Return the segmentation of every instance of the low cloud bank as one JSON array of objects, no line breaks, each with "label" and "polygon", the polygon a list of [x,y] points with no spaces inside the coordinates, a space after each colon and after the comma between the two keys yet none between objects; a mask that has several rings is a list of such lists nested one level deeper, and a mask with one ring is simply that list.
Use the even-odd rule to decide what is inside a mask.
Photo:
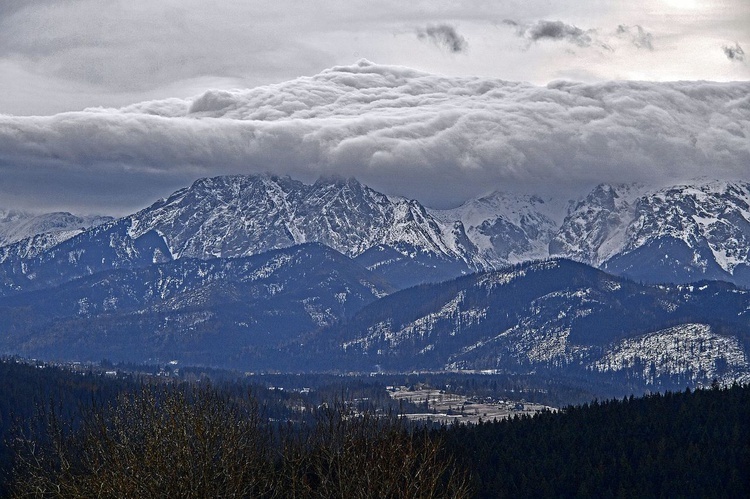
[{"label": "low cloud bank", "polygon": [[387,193],[416,198],[431,206],[445,207],[494,188],[531,191],[574,190],[601,182],[631,182],[661,183],[703,176],[750,180],[750,82],[726,83],[690,82],[667,83],[617,82],[594,84],[555,82],[544,87],[479,77],[446,77],[362,61],[354,65],[335,67],[314,76],[252,89],[231,91],[209,91],[193,99],[173,99],[141,103],[118,109],[92,109],[46,117],[0,116],[0,205],[38,208],[70,206],[92,212],[124,212],[135,209],[201,176],[268,171],[310,180],[322,174],[352,176]]}]

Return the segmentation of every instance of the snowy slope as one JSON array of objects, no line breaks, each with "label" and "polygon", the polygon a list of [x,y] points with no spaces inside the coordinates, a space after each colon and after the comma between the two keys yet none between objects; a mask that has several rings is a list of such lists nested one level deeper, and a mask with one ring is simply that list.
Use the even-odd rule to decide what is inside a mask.
[{"label": "snowy slope", "polygon": [[507,264],[548,257],[548,243],[560,225],[565,201],[550,199],[545,200],[538,196],[515,194],[496,191],[491,194],[467,201],[462,205],[452,210],[431,210],[434,215],[445,222],[460,221],[465,228],[467,236],[478,248],[483,259],[497,267]]},{"label": "snowy slope", "polygon": [[667,281],[686,282],[704,279],[729,280],[745,286],[750,283],[750,184],[743,182],[713,181],[702,179],[686,184],[657,188],[629,185],[600,185],[584,199],[575,204],[550,242],[550,256],[563,256],[594,265],[614,273],[649,282]]},{"label": "snowy slope", "polygon": [[306,242],[321,242],[353,258],[376,245],[405,246],[453,260],[459,260],[473,268],[480,266],[475,250],[462,239],[463,228],[439,222],[416,201],[390,198],[363,185],[353,179],[323,178],[310,185],[285,177],[267,175],[227,176],[203,179],[144,210],[131,216],[131,235],[136,237],[152,229],[163,236],[174,258],[191,257],[201,258],[246,256]]},{"label": "snowy slope", "polygon": [[[4,211],[0,220],[4,241],[16,241],[0,248],[0,282],[9,293],[19,291],[36,278],[32,288],[105,270],[167,259],[191,258],[242,257],[308,242],[324,243],[401,287],[444,280],[474,271],[553,256],[566,257],[645,282],[688,282],[704,279],[727,280],[750,286],[750,183],[700,180],[683,185],[658,188],[633,185],[599,185],[578,202],[496,192],[470,201],[452,210],[428,210],[416,201],[387,197],[352,179],[322,178],[310,185],[289,178],[270,175],[238,175],[202,179],[141,211],[121,219],[107,230],[81,229],[85,224],[102,221],[61,214],[33,217]],[[47,267],[59,264],[67,268],[63,273]],[[19,239],[37,230],[43,233]]]},{"label": "snowy slope", "polygon": [[551,256],[563,256],[597,266],[622,249],[626,242],[627,229],[634,219],[635,206],[640,195],[644,194],[645,188],[639,185],[619,185],[613,186],[602,184],[593,189],[585,198],[574,203],[554,236],[549,243],[549,252]]},{"label": "snowy slope", "polygon": [[116,268],[134,268],[158,262],[186,258],[202,259],[244,257],[309,242],[322,243],[350,257],[368,254],[360,264],[402,287],[448,279],[485,267],[485,263],[466,235],[461,223],[444,223],[433,217],[418,201],[389,198],[351,179],[323,178],[310,185],[289,178],[269,175],[236,175],[202,179],[137,213],[85,231],[22,240],[0,250],[0,295],[22,292]]},{"label": "snowy slope", "polygon": [[685,282],[702,279],[730,280],[743,285],[750,285],[750,184],[742,182],[704,181],[657,190],[641,197],[636,202],[632,220],[625,229],[625,236],[620,246],[601,266],[607,270],[639,279]]},{"label": "snowy slope", "polygon": [[645,286],[569,260],[548,260],[460,278],[450,282],[399,291],[370,305],[348,322],[338,334],[343,338],[340,349],[349,355],[364,354],[369,361],[388,368],[495,370],[522,372],[539,368],[585,376],[597,373],[654,383],[658,381],[706,383],[717,377],[728,381],[746,379],[750,370],[748,336],[750,293],[727,283],[708,283],[698,286]]},{"label": "snowy slope", "polygon": [[79,233],[88,228],[96,226],[111,220],[111,217],[93,216],[79,216],[64,212],[59,212],[40,214],[35,214],[12,210],[0,210],[0,247],[6,246],[44,234],[44,238],[38,239],[33,243],[27,242],[26,246],[33,246],[33,250],[39,251],[63,241]]},{"label": "snowy slope", "polygon": [[592,363],[590,369],[602,372],[615,372],[638,368],[642,377],[648,383],[653,384],[656,378],[666,375],[685,375],[692,381],[711,379],[722,379],[726,382],[739,381],[750,379],[750,363],[746,354],[737,338],[716,334],[708,324],[684,324],[622,341],[615,345],[603,356]]}]

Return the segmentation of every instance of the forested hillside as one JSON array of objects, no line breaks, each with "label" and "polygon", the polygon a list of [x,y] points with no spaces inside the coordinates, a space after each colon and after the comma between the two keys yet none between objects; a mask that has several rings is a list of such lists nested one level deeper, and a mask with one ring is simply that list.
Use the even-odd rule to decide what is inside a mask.
[{"label": "forested hillside", "polygon": [[559,412],[469,426],[455,426],[440,431],[447,441],[447,449],[472,470],[476,496],[484,498],[497,497],[746,497],[750,491],[750,387],[736,385],[730,388],[689,391],[591,403],[567,408]]},{"label": "forested hillside", "polygon": [[[170,492],[181,497],[221,496],[236,492],[241,496],[264,497],[398,497],[743,497],[750,493],[750,385],[677,392],[586,403],[535,416],[435,427],[399,419],[378,401],[378,380],[331,378],[312,392],[264,388],[248,381],[224,379],[219,383],[191,382],[155,377],[111,376],[97,370],[75,373],[63,368],[7,360],[0,363],[0,429],[2,433],[0,495],[41,496],[39,490],[61,490],[84,497],[95,497],[93,486],[108,485],[106,496],[131,498]],[[268,381],[281,382],[283,377],[275,376]]]}]

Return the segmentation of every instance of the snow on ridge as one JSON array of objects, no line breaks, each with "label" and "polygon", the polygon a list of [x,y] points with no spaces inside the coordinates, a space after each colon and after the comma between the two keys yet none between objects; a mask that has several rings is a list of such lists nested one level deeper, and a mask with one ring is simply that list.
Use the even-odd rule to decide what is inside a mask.
[{"label": "snow on ridge", "polygon": [[738,264],[748,262],[750,258],[748,247],[750,239],[750,184],[738,181],[714,180],[701,179],[694,183],[682,184],[664,188],[643,197],[637,211],[635,222],[629,228],[629,239],[624,249],[631,250],[660,237],[670,237],[683,241],[691,248],[707,246],[713,254],[716,262],[724,270],[731,273]]},{"label": "snow on ridge", "polygon": [[467,227],[480,225],[483,221],[491,218],[501,216],[513,223],[520,224],[521,217],[529,213],[539,213],[560,223],[560,208],[564,201],[550,197],[544,198],[531,194],[519,194],[501,191],[494,191],[488,194],[468,200],[456,208],[440,210],[436,209],[429,210],[437,217],[446,221],[461,220]]},{"label": "snow on ridge", "polygon": [[619,371],[640,366],[644,377],[648,382],[653,383],[655,377],[666,375],[690,374],[693,379],[720,377],[725,374],[717,364],[717,359],[723,359],[724,369],[747,371],[748,358],[737,338],[721,336],[713,332],[710,326],[703,324],[686,324],[623,340],[615,345],[604,356],[590,364],[588,368],[600,372]]},{"label": "snow on ridge", "polygon": [[[492,192],[450,210],[427,209],[414,200],[386,196],[352,179],[338,177],[322,178],[312,185],[270,174],[234,175],[201,179],[125,219],[130,237],[136,238],[153,229],[164,239],[173,258],[188,257],[208,258],[244,256],[307,242],[320,242],[352,257],[380,244],[395,247],[401,244],[445,258],[462,261],[474,269],[496,269],[511,264],[559,255],[596,266],[665,236],[683,241],[692,249],[708,248],[719,266],[729,272],[750,260],[750,185],[746,182],[702,179],[677,185],[648,187],[638,184],[599,185],[577,203],[529,195]],[[704,260],[686,263],[699,269],[708,265]],[[556,222],[565,212],[566,203],[570,208],[561,224]],[[0,238],[3,218],[9,214],[0,211]],[[76,234],[60,232],[61,238]]]},{"label": "snow on ridge", "polygon": [[445,223],[460,222],[464,226],[466,234],[474,245],[478,248],[483,259],[492,267],[547,257],[549,240],[559,224],[562,204],[560,200],[549,198],[545,200],[538,196],[496,191],[468,201],[459,207],[447,210],[429,210],[433,215]]},{"label": "snow on ridge", "polygon": [[59,212],[36,214],[13,210],[0,210],[0,246],[6,246],[44,234],[48,234],[48,239],[60,242],[71,237],[84,230],[110,221],[112,217],[107,217],[92,215],[76,215],[65,212]]},{"label": "snow on ridge", "polygon": [[[584,199],[573,205],[550,245],[551,254],[569,257],[598,267],[616,256],[638,249],[662,238],[681,240],[697,254],[701,247],[710,249],[720,267],[731,273],[737,265],[750,261],[750,184],[740,181],[714,180],[700,178],[692,182],[660,186],[628,185],[600,185]],[[700,269],[709,263],[704,261],[686,262]]]},{"label": "snow on ridge", "polygon": [[129,217],[131,237],[137,237],[153,229],[163,235],[173,255],[177,257],[196,257],[200,258],[246,256],[271,249],[277,249],[307,242],[321,242],[351,257],[356,256],[376,245],[394,245],[402,243],[452,259],[462,260],[470,265],[475,265],[473,255],[462,246],[453,231],[439,222],[416,201],[403,199],[392,200],[353,179],[345,179],[338,177],[322,178],[310,185],[289,178],[266,175],[239,175],[203,179],[163,200]]}]

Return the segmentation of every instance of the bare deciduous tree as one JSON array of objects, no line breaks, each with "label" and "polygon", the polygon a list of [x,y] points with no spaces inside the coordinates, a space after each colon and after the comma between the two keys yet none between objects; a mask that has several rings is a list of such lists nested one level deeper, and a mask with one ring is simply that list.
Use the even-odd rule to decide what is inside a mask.
[{"label": "bare deciduous tree", "polygon": [[429,498],[468,496],[466,475],[456,470],[452,460],[443,455],[441,443],[426,431],[410,432],[399,418],[351,413],[342,404],[320,409],[316,423],[309,428],[290,424],[279,432],[264,418],[256,400],[250,396],[240,400],[232,399],[207,386],[190,385],[181,387],[163,386],[145,386],[134,393],[122,395],[116,403],[94,406],[83,412],[79,422],[64,421],[56,410],[45,410],[46,434],[17,438],[17,463],[14,480],[14,497],[129,498],[158,497],[202,498],[211,497]]}]

